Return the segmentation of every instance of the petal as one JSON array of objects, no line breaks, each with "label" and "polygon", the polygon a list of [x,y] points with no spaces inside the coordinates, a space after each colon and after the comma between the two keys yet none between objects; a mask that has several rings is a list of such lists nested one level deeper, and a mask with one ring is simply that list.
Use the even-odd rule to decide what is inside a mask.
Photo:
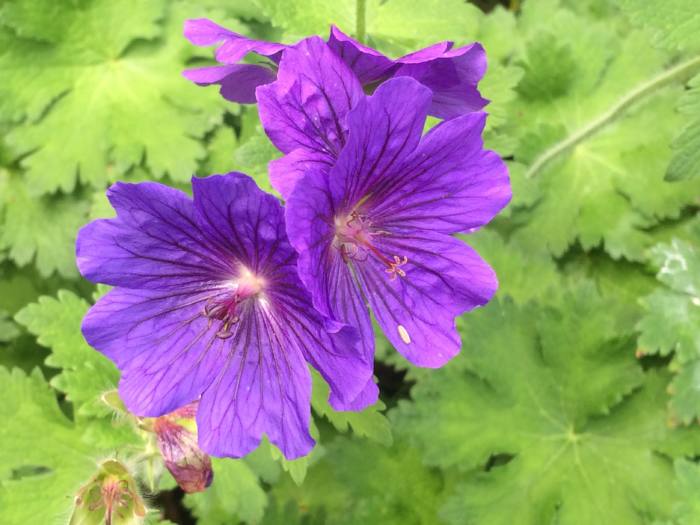
[{"label": "petal", "polygon": [[230,101],[240,103],[256,103],[255,92],[257,87],[275,81],[276,73],[270,68],[258,65],[244,64],[233,64],[235,65],[218,66],[190,69],[183,72],[183,76],[199,85],[205,86],[219,83],[221,96]]},{"label": "petal", "polygon": [[[403,65],[395,72],[395,76],[409,76],[419,81],[433,92],[433,98],[429,113],[439,118],[449,119],[467,113],[478,111],[489,102],[481,96],[477,88],[479,82],[486,72],[487,64],[485,51],[479,43],[474,44],[446,52],[441,56],[422,61],[416,60],[416,54],[410,55],[402,60]],[[425,59],[427,55],[427,49],[422,51]]]},{"label": "petal", "polygon": [[289,198],[298,180],[304,177],[307,172],[319,170],[329,172],[333,164],[332,160],[329,156],[316,153],[305,149],[299,148],[278,159],[272,161],[268,164],[270,181],[274,189],[278,191],[285,200]]},{"label": "petal", "polygon": [[430,91],[411,78],[396,78],[388,81],[381,85],[371,97],[365,97],[348,116],[349,135],[347,143],[329,177],[333,194],[345,202],[340,207],[350,209],[361,199],[378,200],[400,181],[402,169],[406,159],[418,146],[431,97]]},{"label": "petal", "polygon": [[99,300],[83,319],[82,332],[88,343],[111,359],[123,371],[119,392],[128,409],[139,416],[161,416],[196,400],[215,378],[223,361],[221,343],[215,336],[217,327],[210,327],[202,312],[208,298],[217,293],[216,289],[197,292],[175,291],[168,292],[115,288]]},{"label": "petal", "polygon": [[323,172],[309,172],[299,183],[288,200],[285,211],[288,235],[292,244],[299,254],[298,267],[299,275],[306,288],[311,293],[314,307],[324,316],[339,321],[356,329],[362,346],[362,361],[370,364],[374,354],[374,335],[366,304],[355,278],[349,268],[343,261],[339,251],[333,246],[335,207],[328,183],[328,178]]},{"label": "petal", "polygon": [[465,312],[487,303],[496,291],[498,285],[495,273],[473,250],[461,241],[449,236],[425,232],[400,237],[392,235],[383,236],[379,249],[385,253],[408,258],[404,267],[407,276],[394,278],[387,274],[385,266],[372,257],[355,265],[365,288],[374,316],[392,345],[413,364],[424,367],[441,367],[459,352],[461,344],[455,325],[455,318]]},{"label": "petal", "polygon": [[292,263],[295,258],[295,253],[287,241],[282,206],[275,197],[260,190],[252,179],[244,174],[232,172],[226,175],[216,175],[204,178],[193,178],[192,183],[196,221],[208,239],[231,258],[241,263],[250,271],[260,274],[273,281],[277,278],[278,269]]},{"label": "petal", "polygon": [[493,152],[484,150],[481,136],[485,122],[486,113],[473,113],[447,121],[434,128],[424,137],[416,151],[398,171],[385,174],[395,179],[396,183],[385,191],[375,191],[372,201],[372,217],[379,227],[386,229],[421,229],[451,233],[472,231],[486,224],[507,205],[512,196],[507,167],[500,157]]},{"label": "petal", "polygon": [[339,403],[349,403],[356,398],[371,376],[373,365],[371,355],[367,356],[357,342],[357,333],[353,330],[334,327],[331,335],[326,330],[324,320],[314,309],[310,297],[298,277],[296,253],[287,241],[283,211],[278,199],[259,190],[253,181],[245,175],[232,173],[224,176],[214,176],[193,181],[194,195],[197,218],[204,230],[221,239],[225,239],[227,252],[236,255],[250,270],[260,274],[267,281],[266,290],[271,309],[283,317],[280,323],[288,346],[293,345],[326,379]]},{"label": "petal", "polygon": [[355,75],[329,47],[319,37],[311,37],[286,50],[280,63],[277,82],[257,88],[260,117],[266,132],[274,144],[285,154],[297,148],[302,148],[325,155],[336,156],[345,141],[346,126],[345,121],[348,112],[363,95],[361,86]]},{"label": "petal", "polygon": [[278,61],[282,51],[287,47],[283,44],[273,43],[251,39],[227,29],[207,19],[191,19],[184,22],[184,36],[193,44],[199,46],[208,46],[222,43],[216,52],[216,60],[221,63],[228,64],[234,64],[238,62],[247,54],[251,52],[270,57],[274,62]]},{"label": "petal", "polygon": [[328,41],[328,46],[344,61],[357,77],[362,85],[370,84],[376,82],[389,75],[391,68],[394,67],[394,61],[375,50],[362,44],[343,33],[340,29],[333,25],[331,31]]},{"label": "petal", "polygon": [[156,418],[153,424],[153,429],[156,435],[158,447],[166,467],[170,472],[182,490],[187,493],[191,493],[204,491],[211,483],[213,479],[213,472],[210,458],[199,448],[196,434],[178,422],[174,414]]},{"label": "petal", "polygon": [[368,381],[363,389],[353,401],[349,403],[343,403],[331,392],[329,399],[330,404],[336,411],[360,411],[375,404],[379,398],[379,389],[372,376]]},{"label": "petal", "polygon": [[443,41],[403,56],[396,60],[397,63],[402,64],[417,64],[436,59],[441,57],[451,49],[453,45],[453,43],[449,41]]},{"label": "petal", "polygon": [[80,230],[76,245],[77,264],[81,274],[89,280],[118,286],[156,288],[166,286],[184,287],[216,278],[226,272],[226,264],[201,236],[195,222],[192,202],[184,193],[156,183],[125,184],[117,183],[108,190],[108,196],[117,213],[117,218],[92,221]]},{"label": "petal", "polygon": [[284,346],[284,334],[277,331],[270,318],[260,309],[256,308],[254,315],[248,315],[239,324],[237,334],[229,340],[228,358],[215,381],[202,397],[197,415],[200,448],[214,456],[241,457],[256,448],[263,434],[267,435],[272,443],[279,447],[287,459],[292,459],[305,455],[312,449],[314,442],[309,433],[311,379],[309,371],[301,353],[293,347]]}]

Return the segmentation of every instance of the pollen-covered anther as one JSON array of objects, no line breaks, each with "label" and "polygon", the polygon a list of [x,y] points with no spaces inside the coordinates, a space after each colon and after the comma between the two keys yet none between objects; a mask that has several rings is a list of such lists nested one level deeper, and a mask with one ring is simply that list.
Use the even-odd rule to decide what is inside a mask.
[{"label": "pollen-covered anther", "polygon": [[395,255],[393,257],[394,261],[388,263],[388,267],[385,271],[390,274],[392,280],[396,278],[397,274],[400,277],[406,277],[406,271],[400,267],[407,264],[408,260],[409,259],[405,256],[400,257]]}]

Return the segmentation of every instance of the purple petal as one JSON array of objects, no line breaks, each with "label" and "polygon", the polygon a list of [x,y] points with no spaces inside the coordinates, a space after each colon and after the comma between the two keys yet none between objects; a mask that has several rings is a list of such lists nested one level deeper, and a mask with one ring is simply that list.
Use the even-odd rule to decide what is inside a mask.
[{"label": "purple petal", "polygon": [[357,271],[364,284],[374,316],[392,345],[414,365],[426,367],[440,367],[459,352],[461,344],[455,325],[456,316],[488,302],[496,291],[498,285],[495,273],[473,250],[461,241],[446,235],[422,232],[402,235],[387,235],[378,246],[380,251],[400,257],[406,257],[407,263],[402,266],[406,273],[405,277],[392,277],[387,274],[385,266],[375,259],[369,257],[365,262],[356,264]]},{"label": "purple petal", "polygon": [[292,244],[299,254],[298,269],[302,281],[311,294],[314,306],[324,316],[346,323],[356,329],[361,343],[364,361],[371,361],[374,354],[374,337],[370,317],[360,289],[349,267],[345,264],[339,251],[334,245],[335,228],[334,219],[337,211],[330,192],[327,175],[320,171],[309,173],[299,184],[288,200],[286,207],[287,229]]},{"label": "purple petal", "polygon": [[234,64],[238,62],[247,54],[251,52],[270,57],[274,62],[278,62],[282,51],[287,47],[283,44],[273,43],[251,39],[227,29],[207,19],[191,19],[184,22],[184,36],[193,44],[199,46],[208,46],[222,43],[216,52],[216,61],[225,64]]},{"label": "purple petal", "polygon": [[193,178],[192,182],[196,222],[207,237],[222,252],[234,257],[250,271],[257,274],[264,275],[266,279],[276,282],[285,277],[283,270],[295,260],[296,256],[290,245],[286,241],[283,209],[276,198],[269,194],[262,192],[251,178],[244,174],[232,172],[226,175],[217,175],[204,178]]},{"label": "purple petal", "polygon": [[208,298],[217,293],[216,289],[193,292],[173,290],[169,292],[115,288],[97,302],[89,311],[82,323],[83,334],[88,343],[114,361],[123,372],[119,389],[120,395],[131,412],[141,416],[161,416],[196,400],[215,378],[223,358],[221,340],[215,337],[217,327],[210,327],[202,312]]},{"label": "purple petal", "polygon": [[242,457],[257,447],[263,434],[267,434],[271,442],[280,448],[287,459],[293,459],[307,454],[315,444],[309,433],[311,379],[307,366],[300,352],[286,346],[284,335],[277,332],[270,319],[262,310],[256,309],[255,315],[249,315],[238,326],[238,336],[231,338],[227,351],[228,359],[210,388],[203,394],[197,415],[201,449],[214,456]]},{"label": "purple petal", "polygon": [[435,56],[422,62],[417,59],[421,54],[425,57],[438,49],[428,48],[399,60],[403,65],[395,72],[395,76],[408,76],[414,78],[433,91],[433,100],[430,109],[430,114],[440,118],[449,119],[463,114],[480,110],[489,102],[480,95],[477,86],[486,72],[487,64],[485,51],[479,43],[474,44],[445,52],[442,56]]},{"label": "purple petal", "polygon": [[424,137],[415,153],[407,159],[405,166],[393,172],[387,170],[384,174],[388,181],[395,180],[394,184],[384,192],[376,191],[372,200],[374,204],[372,214],[374,221],[383,228],[417,228],[448,233],[472,231],[486,224],[507,205],[512,196],[507,167],[497,154],[483,149],[482,133],[486,117],[486,113],[472,113],[447,121],[434,128]]},{"label": "purple petal", "polygon": [[235,65],[216,66],[192,69],[183,72],[183,76],[196,84],[204,86],[214,84],[221,85],[220,93],[227,100],[238,103],[251,104],[256,102],[255,91],[257,87],[273,82],[277,76],[271,68],[263,66],[247,64],[233,64]]},{"label": "purple petal", "polygon": [[324,327],[324,321],[313,308],[311,299],[299,280],[296,270],[296,253],[287,242],[283,210],[276,198],[261,191],[249,177],[240,174],[193,179],[193,190],[198,223],[213,237],[227,240],[222,249],[235,254],[249,269],[263,277],[268,283],[269,304],[283,317],[285,348],[295,346],[329,383],[334,397],[340,405],[346,405],[355,399],[371,376],[373,366],[372,357],[358,347],[358,335],[354,330],[336,328],[334,334],[329,334]]},{"label": "purple petal", "polygon": [[352,70],[358,78],[362,85],[374,83],[387,76],[394,65],[394,61],[375,50],[362,44],[343,33],[343,32],[333,24],[328,41],[328,45]]},{"label": "purple petal", "polygon": [[280,63],[277,82],[257,88],[260,117],[266,132],[274,144],[286,154],[300,147],[318,154],[336,156],[345,141],[346,126],[344,117],[363,95],[362,89],[355,75],[330,49],[319,37],[310,37],[286,51]]},{"label": "purple petal", "polygon": [[274,160],[269,163],[269,173],[270,181],[274,189],[278,191],[285,200],[289,198],[297,182],[308,172],[319,170],[326,172],[330,170],[333,164],[332,160],[329,156],[316,153],[300,148],[289,153],[281,158]]},{"label": "purple petal", "polygon": [[373,95],[362,100],[348,116],[348,126],[350,130],[348,141],[329,177],[335,195],[342,195],[348,211],[361,199],[380,200],[396,185],[401,183],[401,173],[406,159],[418,147],[431,98],[431,91],[411,78],[390,79],[380,86]]},{"label": "purple petal", "polygon": [[441,57],[451,49],[453,45],[453,43],[449,41],[443,41],[403,56],[396,60],[396,63],[403,64],[417,64],[436,59]]},{"label": "purple petal", "polygon": [[110,188],[108,196],[117,213],[117,218],[93,221],[80,230],[76,245],[77,264],[81,274],[89,280],[117,286],[155,288],[166,286],[184,286],[211,280],[226,273],[227,268],[206,243],[202,241],[195,223],[192,202],[184,193],[156,183],[125,184],[117,183]]}]

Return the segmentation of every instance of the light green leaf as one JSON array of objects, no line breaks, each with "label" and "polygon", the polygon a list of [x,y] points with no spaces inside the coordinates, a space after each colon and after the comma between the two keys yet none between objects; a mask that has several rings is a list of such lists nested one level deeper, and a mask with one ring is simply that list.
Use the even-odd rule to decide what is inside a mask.
[{"label": "light green leaf", "polygon": [[654,33],[654,44],[670,49],[700,50],[700,14],[696,0],[622,0],[619,5],[635,24],[647,27]]},{"label": "light green leaf", "polygon": [[[0,58],[0,73],[4,77],[0,89],[0,119],[26,120],[8,134],[7,141],[17,155],[28,155],[20,160],[33,194],[73,190],[77,179],[100,188],[143,161],[156,179],[167,174],[175,180],[188,180],[205,152],[198,139],[219,121],[223,103],[216,98],[197,97],[198,88],[181,77],[180,72],[193,48],[181,35],[183,19],[204,13],[191,3],[173,1],[166,10],[163,0],[145,3],[129,0],[94,0],[80,4],[64,3],[57,18],[61,30],[50,43],[5,34],[7,44]],[[9,20],[14,26],[24,29],[25,16]],[[49,10],[55,9],[51,0],[42,0]],[[156,24],[163,17],[164,24]]]},{"label": "light green leaf", "polygon": [[46,278],[56,271],[62,276],[71,277],[78,276],[75,261],[75,240],[78,229],[83,225],[87,217],[88,203],[77,196],[69,195],[58,195],[47,197],[32,196],[31,183],[19,177],[0,170],[0,179],[5,178],[6,182],[5,190],[0,195],[0,215],[3,225],[0,229],[0,250],[7,250],[9,257],[19,266],[24,266],[33,261],[40,274]]},{"label": "light green leaf", "polygon": [[700,250],[697,244],[675,240],[670,243],[657,246],[652,252],[652,258],[659,268],[658,279],[668,287],[660,288],[644,298],[643,303],[646,313],[638,325],[640,335],[638,344],[641,352],[645,353],[666,355],[674,352],[673,369],[678,372],[669,389],[672,394],[670,405],[672,416],[687,424],[700,416]]},{"label": "light green leaf", "polygon": [[[645,35],[637,31],[621,35],[609,23],[584,17],[562,9],[550,11],[541,3],[524,4],[519,30],[525,42],[525,66],[530,73],[524,77],[524,95],[514,111],[518,115],[521,143],[515,159],[528,165],[525,176],[538,182],[540,198],[530,213],[518,217],[524,224],[515,235],[532,247],[546,248],[556,256],[562,255],[577,240],[586,251],[601,245],[614,258],[643,259],[645,249],[654,242],[647,230],[661,219],[677,217],[700,194],[700,181],[671,184],[663,179],[672,154],[670,144],[683,119],[672,110],[680,94],[683,77],[693,68],[687,63],[669,68],[670,57],[649,44]],[[545,72],[556,68],[544,62],[542,50],[545,43],[575,67],[575,76],[560,71],[553,75]],[[538,75],[554,77],[542,98],[534,97],[545,85]]]},{"label": "light green leaf", "polygon": [[700,521],[700,499],[698,495],[700,492],[700,465],[686,460],[677,460],[674,464],[674,468],[676,475],[675,484],[682,499],[673,508],[674,525],[697,525]]},{"label": "light green leaf", "polygon": [[105,357],[96,350],[92,349],[83,339],[80,329],[82,319],[89,307],[88,303],[71,292],[59,291],[57,298],[42,296],[38,302],[28,305],[16,315],[16,320],[34,334],[41,345],[51,348],[52,352],[46,360],[48,366],[62,369],[51,381],[52,386],[66,394],[68,399],[74,403],[78,414],[98,413],[103,414],[107,411],[99,399],[103,392],[116,388],[119,375],[115,366]]},{"label": "light green leaf", "polygon": [[57,404],[54,394],[37,370],[29,376],[18,370],[10,371],[0,367],[0,389],[3,393],[3,402],[0,408],[0,416],[4,424],[0,427],[0,522],[6,525],[25,525],[29,523],[55,523],[67,521],[73,504],[73,498],[82,484],[87,481],[97,466],[97,458],[103,452],[94,450],[81,442],[82,430],[66,419]]},{"label": "light green leaf", "polygon": [[679,111],[688,116],[689,122],[672,144],[675,152],[667,171],[666,178],[672,181],[678,181],[700,176],[700,74],[688,83],[689,90],[680,98]]}]

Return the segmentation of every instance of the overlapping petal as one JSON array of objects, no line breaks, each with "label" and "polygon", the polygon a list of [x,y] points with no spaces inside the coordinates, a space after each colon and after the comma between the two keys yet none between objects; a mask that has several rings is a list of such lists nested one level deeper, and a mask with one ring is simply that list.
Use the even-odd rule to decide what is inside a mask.
[{"label": "overlapping petal", "polygon": [[269,67],[251,64],[234,64],[232,65],[203,67],[190,69],[183,72],[184,77],[201,86],[216,84],[220,85],[220,94],[229,101],[246,104],[256,103],[255,90],[259,86],[273,82],[276,78],[275,72]]},{"label": "overlapping petal", "polygon": [[[432,90],[433,96],[429,111],[431,115],[445,119],[482,109],[488,102],[478,92],[478,84],[485,74],[487,63],[483,47],[477,43],[455,49],[452,42],[446,41],[437,43],[394,60],[348,36],[336,26],[332,26],[327,43],[329,51],[350,69],[363,88],[369,92],[388,79],[400,76],[411,76]],[[307,53],[308,39],[299,44],[290,46],[251,39],[222,27],[206,19],[198,19],[185,22],[185,36],[193,43],[200,46],[221,44],[216,53],[216,60],[223,64],[236,64],[248,53],[253,52],[264,56],[278,64],[283,54],[300,46]],[[222,84],[221,94],[227,99],[242,103],[251,103],[255,101],[251,96],[250,88],[256,84],[261,86],[269,83],[272,70],[268,73],[244,68],[238,69],[226,69],[216,73],[205,70],[191,70],[184,72],[186,77],[201,85]],[[293,76],[304,70],[308,75],[320,68],[325,68],[329,59],[325,57],[316,63],[309,61],[295,63]],[[279,148],[286,153],[294,149],[285,144]],[[285,66],[280,64],[280,77],[284,75]],[[284,141],[283,136],[273,138],[273,142]],[[290,85],[286,84],[285,89],[290,89]]]},{"label": "overlapping petal", "polygon": [[184,36],[193,44],[197,46],[208,46],[220,44],[216,51],[215,56],[217,61],[224,64],[234,64],[240,61],[249,53],[255,53],[268,57],[275,62],[278,62],[282,51],[287,47],[283,44],[275,43],[253,39],[227,29],[208,19],[187,19],[184,24]]},{"label": "overlapping petal", "polygon": [[461,345],[454,324],[455,317],[489,301],[498,286],[494,272],[471,248],[448,234],[471,230],[488,222],[511,198],[506,166],[495,154],[482,150],[483,114],[466,115],[442,124],[424,137],[420,137],[432,98],[432,91],[411,78],[398,78],[387,81],[348,114],[348,140],[330,172],[312,171],[299,182],[288,200],[286,214],[290,241],[300,254],[299,269],[302,280],[313,296],[315,306],[326,315],[360,329],[371,329],[365,303],[369,304],[382,329],[393,345],[415,365],[430,367],[441,366],[458,352]]},{"label": "overlapping petal", "polygon": [[299,148],[323,155],[337,156],[344,143],[347,130],[345,120],[347,114],[363,95],[362,87],[354,74],[331,50],[320,37],[310,37],[287,49],[280,63],[277,82],[257,89],[260,117],[264,128],[271,140],[282,152],[287,153]]},{"label": "overlapping petal", "polygon": [[372,361],[359,349],[355,329],[325,320],[312,306],[311,299],[295,271],[297,255],[286,239],[283,210],[275,198],[260,191],[248,176],[235,173],[193,180],[194,200],[158,184],[117,185],[109,195],[118,213],[117,218],[93,223],[81,232],[78,250],[81,270],[96,280],[118,285],[90,310],[83,322],[83,332],[89,343],[113,360],[123,372],[119,391],[129,409],[140,416],[161,416],[202,397],[198,415],[202,448],[208,453],[240,457],[256,446],[264,432],[290,459],[307,453],[314,444],[308,433],[310,384],[307,362],[318,369],[331,386],[331,401],[338,409],[359,409],[373,400],[366,389],[372,373]]}]

